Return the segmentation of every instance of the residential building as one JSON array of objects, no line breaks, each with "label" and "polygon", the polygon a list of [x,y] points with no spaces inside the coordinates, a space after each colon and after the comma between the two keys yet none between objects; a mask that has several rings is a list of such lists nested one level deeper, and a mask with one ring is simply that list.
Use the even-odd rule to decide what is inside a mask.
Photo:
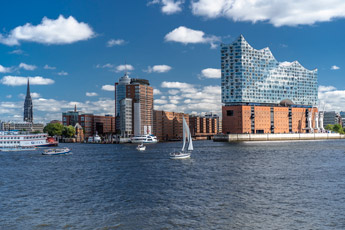
[{"label": "residential building", "polygon": [[222,133],[280,133],[303,132],[311,132],[318,131],[318,110],[316,107],[318,100],[317,70],[308,70],[296,61],[292,62],[278,62],[274,57],[268,47],[258,50],[251,47],[242,35],[232,43],[228,45],[221,44],[221,79],[222,101],[223,105],[222,110]]},{"label": "residential building", "polygon": [[96,115],[89,113],[84,113],[80,111],[77,111],[75,107],[75,110],[62,113],[62,117],[63,125],[67,126],[71,125],[75,127],[78,124],[82,127],[84,131],[83,133],[85,137],[86,138],[87,138],[96,134],[101,135],[106,135],[115,133],[115,118],[111,115],[99,116],[101,115]]},{"label": "residential building", "polygon": [[120,109],[121,113],[119,114],[118,118],[120,121],[120,126],[121,136],[124,137],[128,137],[132,136],[133,132],[133,116],[132,99],[130,98],[123,98],[120,102]]}]

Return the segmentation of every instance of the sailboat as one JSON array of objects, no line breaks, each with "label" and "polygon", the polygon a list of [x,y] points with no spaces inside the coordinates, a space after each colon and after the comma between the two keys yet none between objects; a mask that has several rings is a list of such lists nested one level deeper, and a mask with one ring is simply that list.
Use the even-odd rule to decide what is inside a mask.
[{"label": "sailboat", "polygon": [[191,135],[190,130],[186,122],[184,116],[183,118],[183,143],[182,150],[178,152],[176,152],[170,153],[170,158],[173,159],[183,159],[190,158],[191,154],[191,152],[193,149],[192,139]]}]

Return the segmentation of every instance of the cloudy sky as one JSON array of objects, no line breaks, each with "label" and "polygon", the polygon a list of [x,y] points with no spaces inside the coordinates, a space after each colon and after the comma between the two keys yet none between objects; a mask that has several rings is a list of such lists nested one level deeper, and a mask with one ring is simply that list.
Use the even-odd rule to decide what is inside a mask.
[{"label": "cloudy sky", "polygon": [[38,122],[48,122],[54,119],[61,119],[61,112],[73,109],[75,104],[83,111],[98,114],[114,114],[114,83],[127,69],[131,77],[148,79],[155,90],[155,109],[200,113],[213,111],[219,113],[221,108],[220,97],[220,60],[219,43],[232,43],[241,33],[254,48],[260,49],[268,46],[277,60],[281,62],[298,60],[305,68],[319,70],[319,96],[321,104],[325,105],[326,109],[345,110],[345,83],[344,79],[345,57],[345,2],[341,0],[326,1],[322,0],[164,0],[100,0],[19,1],[15,0],[1,4],[0,13],[0,120],[22,121],[27,78],[30,78],[34,109],[34,120]]}]

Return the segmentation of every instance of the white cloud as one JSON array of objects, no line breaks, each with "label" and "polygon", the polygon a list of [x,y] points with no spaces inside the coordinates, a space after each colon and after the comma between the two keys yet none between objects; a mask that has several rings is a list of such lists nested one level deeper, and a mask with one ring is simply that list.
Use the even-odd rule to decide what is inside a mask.
[{"label": "white cloud", "polygon": [[43,68],[45,69],[54,70],[57,68],[55,67],[53,67],[46,64]]},{"label": "white cloud", "polygon": [[126,43],[125,40],[121,39],[118,39],[114,40],[116,39],[112,39],[107,42],[107,47],[111,47],[115,46],[124,45]]},{"label": "white cloud", "polygon": [[334,64],[331,68],[331,70],[339,70],[341,68],[339,67],[335,65]]},{"label": "white cloud", "polygon": [[261,21],[267,22],[277,27],[283,26],[311,25],[317,22],[325,22],[337,18],[345,18],[345,2],[341,0],[332,0],[332,2],[321,0],[306,0],[302,1],[298,0],[282,0],[278,1],[274,0],[194,0],[191,4],[192,13],[195,15],[202,16],[208,18],[226,17],[235,21],[248,21],[254,23]]},{"label": "white cloud", "polygon": [[62,72],[56,73],[60,76],[67,76],[68,74],[68,73],[64,71],[60,71]]},{"label": "white cloud", "polygon": [[117,66],[115,71],[117,72],[126,71],[130,71],[134,70],[134,67],[131,65],[127,64],[125,65],[121,65]]},{"label": "white cloud", "polygon": [[162,13],[170,15],[173,14],[178,13],[182,11],[182,7],[181,6],[184,2],[184,0],[176,0],[178,1],[170,0],[154,0],[150,2],[146,5],[153,5],[158,4],[162,5],[161,12],[162,10]]},{"label": "white cloud", "polygon": [[320,85],[318,88],[318,91],[320,92],[329,91],[333,91],[337,89],[333,86],[324,86]]},{"label": "white cloud", "polygon": [[5,67],[1,65],[0,66],[0,73],[7,73],[12,71],[13,70],[9,67]]},{"label": "white cloud", "polygon": [[161,87],[164,88],[171,88],[182,89],[186,89],[193,88],[193,85],[187,83],[179,82],[168,82],[164,81],[161,83]]},{"label": "white cloud", "polygon": [[174,89],[170,90],[168,90],[168,93],[172,95],[175,95],[179,93],[181,91]]},{"label": "white cloud", "polygon": [[12,98],[12,95],[7,95],[6,98],[10,98],[8,99]]},{"label": "white cloud", "polygon": [[333,86],[319,86],[318,94],[318,98],[320,103],[320,110],[323,110],[324,107],[326,111],[332,110],[335,111],[344,111],[345,105],[345,90],[340,90]]},{"label": "white cloud", "polygon": [[48,78],[44,78],[40,76],[30,77],[12,76],[4,76],[0,81],[1,84],[11,86],[17,86],[26,85],[27,83],[27,79],[29,78],[31,86],[32,85],[46,85],[53,84],[54,82],[54,80]]},{"label": "white cloud", "polygon": [[165,39],[165,41],[170,42],[178,42],[182,43],[186,45],[187,44],[207,43],[211,44],[211,48],[215,48],[216,44],[215,43],[220,41],[220,38],[213,35],[205,35],[204,31],[190,29],[186,27],[182,26],[181,26],[166,34]]},{"label": "white cloud", "polygon": [[205,78],[209,78],[216,79],[221,78],[221,69],[210,68],[206,68],[201,71],[201,76]]},{"label": "white cloud", "polygon": [[154,104],[166,104],[169,102],[167,100],[161,99],[155,99],[154,102]]},{"label": "white cloud", "polygon": [[168,14],[168,15],[177,13],[182,11],[181,4],[184,2],[182,1],[166,0],[162,0],[162,5],[163,3],[162,9],[161,9],[163,13]]},{"label": "white cloud", "polygon": [[86,96],[90,97],[97,96],[98,96],[98,94],[94,92],[86,92]]},{"label": "white cloud", "polygon": [[61,15],[55,20],[49,19],[46,17],[43,18],[41,24],[37,25],[33,25],[28,23],[23,26],[19,26],[10,31],[9,35],[4,35],[0,34],[0,43],[11,46],[15,45],[19,45],[21,41],[28,42],[34,42],[46,44],[70,44],[75,42],[89,39],[95,36],[95,34],[92,29],[89,25],[83,22],[78,22],[74,17],[70,16],[67,18]]},{"label": "white cloud", "polygon": [[[17,49],[15,50],[14,50],[8,53],[12,54],[16,54],[19,55],[24,53],[21,49]],[[0,36],[1,38],[1,34]]]},{"label": "white cloud", "polygon": [[153,89],[153,94],[155,95],[159,95],[163,93],[158,89]]},{"label": "white cloud", "polygon": [[[191,113],[192,111],[198,113],[213,112],[221,114],[221,86],[204,86],[198,87],[186,83],[178,82],[163,82],[165,87],[162,88],[177,88],[182,86],[181,90],[177,90],[174,95],[170,95],[168,103],[155,103],[155,110],[162,110],[180,112]],[[159,102],[166,102],[162,100],[167,97],[162,96]]]},{"label": "white cloud", "polygon": [[146,72],[150,73],[154,72],[159,73],[164,73],[169,71],[173,68],[167,65],[154,65],[153,67],[149,66],[147,71]]},{"label": "white cloud", "polygon": [[30,65],[25,63],[21,63],[19,64],[19,68],[20,68],[31,71],[35,70],[35,69],[38,67],[34,65]]},{"label": "white cloud", "polygon": [[102,88],[102,90],[107,91],[115,91],[115,86],[113,85],[103,85]]}]

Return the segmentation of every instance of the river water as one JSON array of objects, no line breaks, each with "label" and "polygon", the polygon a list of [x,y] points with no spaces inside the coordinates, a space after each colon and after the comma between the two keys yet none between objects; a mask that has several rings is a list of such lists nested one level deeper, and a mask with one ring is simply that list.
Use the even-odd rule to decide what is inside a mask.
[{"label": "river water", "polygon": [[345,229],[345,141],[341,140],[328,141],[270,142],[218,143],[210,141],[197,141],[191,159],[183,160],[169,160],[169,153],[181,147],[181,142],[149,144],[145,152],[138,152],[135,145],[67,144],[59,144],[72,148],[73,155],[61,156],[47,156],[41,155],[42,150],[25,152],[0,152],[0,229],[242,229]]}]

